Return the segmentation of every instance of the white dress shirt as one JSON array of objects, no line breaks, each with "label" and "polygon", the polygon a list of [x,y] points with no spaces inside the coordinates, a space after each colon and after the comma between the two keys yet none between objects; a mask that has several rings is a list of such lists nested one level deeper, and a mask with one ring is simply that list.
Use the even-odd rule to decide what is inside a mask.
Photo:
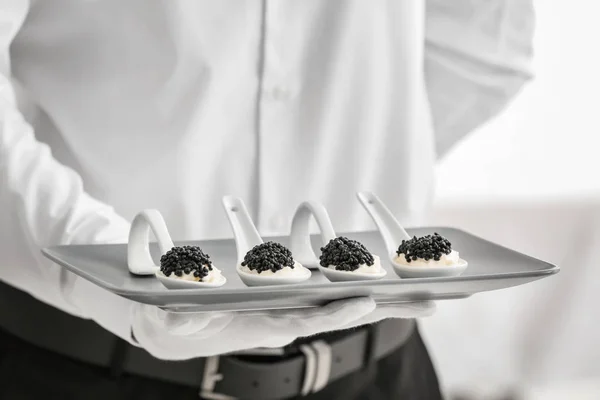
[{"label": "white dress shirt", "polygon": [[164,216],[174,239],[200,239],[231,236],[219,199],[226,194],[240,196],[248,203],[261,234],[287,233],[294,208],[307,198],[324,202],[338,232],[368,228],[368,217],[355,199],[356,190],[374,190],[405,225],[419,224],[430,203],[436,150],[441,153],[454,141],[501,109],[527,79],[533,20],[530,1],[445,2],[403,1],[288,1],[80,0],[0,1],[0,278],[67,312],[93,319],[122,337],[129,338],[130,318],[126,301],[95,288],[47,263],[39,254],[40,247],[69,243],[100,243],[127,239],[128,221],[143,208],[157,208]]}]

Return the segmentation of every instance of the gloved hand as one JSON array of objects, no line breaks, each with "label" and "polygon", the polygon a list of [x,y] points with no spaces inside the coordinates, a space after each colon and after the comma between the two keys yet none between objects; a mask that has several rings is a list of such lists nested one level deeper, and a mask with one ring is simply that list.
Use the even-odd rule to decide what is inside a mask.
[{"label": "gloved hand", "polygon": [[376,306],[374,300],[368,297],[355,298],[335,301],[322,307],[306,309],[239,312],[183,313],[170,313],[149,305],[138,304],[134,306],[132,320],[133,333],[139,344],[157,358],[179,360],[216,355],[259,347],[279,347],[289,344],[297,338],[335,330],[345,329],[379,321],[388,318],[417,318],[431,315],[435,310],[435,303],[427,301],[410,303],[390,304]]}]

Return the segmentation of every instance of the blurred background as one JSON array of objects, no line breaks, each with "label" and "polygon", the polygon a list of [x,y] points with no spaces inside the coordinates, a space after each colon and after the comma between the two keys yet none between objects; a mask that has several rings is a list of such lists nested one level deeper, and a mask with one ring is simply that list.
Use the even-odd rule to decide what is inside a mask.
[{"label": "blurred background", "polygon": [[[423,321],[423,330],[447,393],[455,398],[502,399],[600,399],[600,319],[595,305],[600,304],[600,180],[600,119],[599,101],[600,91],[600,25],[597,21],[600,3],[582,0],[567,2],[538,0],[536,4],[537,26],[535,41],[535,78],[503,113],[458,144],[439,164],[435,214],[430,224],[457,226],[478,235],[559,265],[562,269],[560,274],[533,284],[502,291],[480,294],[466,300],[440,302],[438,315]],[[465,342],[464,349],[455,345]]]}]

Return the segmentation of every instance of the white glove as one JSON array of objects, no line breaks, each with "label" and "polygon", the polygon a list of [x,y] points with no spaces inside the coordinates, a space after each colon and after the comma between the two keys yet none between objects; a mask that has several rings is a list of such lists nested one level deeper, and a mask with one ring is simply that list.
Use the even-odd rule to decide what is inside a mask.
[{"label": "white glove", "polygon": [[299,337],[305,337],[324,332],[350,328],[388,318],[417,318],[431,315],[435,310],[435,303],[427,301],[376,306],[374,300],[368,297],[361,297],[332,302],[322,307],[305,309],[244,312],[222,312],[181,314],[165,312],[153,306],[138,304],[134,307],[132,319],[133,332],[138,343],[154,356],[163,359],[179,360],[216,355],[260,347],[279,347],[287,345]]}]

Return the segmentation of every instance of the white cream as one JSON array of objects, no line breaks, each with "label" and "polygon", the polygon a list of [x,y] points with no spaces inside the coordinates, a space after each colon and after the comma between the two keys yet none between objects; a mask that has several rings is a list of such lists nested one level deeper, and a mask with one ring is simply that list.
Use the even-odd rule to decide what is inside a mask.
[{"label": "white cream", "polygon": [[301,268],[300,269],[296,263],[295,269],[288,266],[284,267],[281,269],[274,272],[270,270],[259,272],[258,271],[249,269],[247,266],[240,266],[240,269],[244,272],[255,275],[262,276],[284,276],[299,275],[305,273]]},{"label": "white cream", "polygon": [[212,268],[207,275],[202,280],[203,282],[207,282],[211,283],[213,282],[220,281],[222,278],[222,274],[220,270],[213,266]]},{"label": "white cream", "polygon": [[[220,280],[222,275],[220,270],[213,266],[211,271],[210,269],[208,273],[202,280],[202,282],[210,282],[208,283],[214,282]],[[179,277],[174,274],[171,274],[170,278],[174,278],[187,281],[192,281],[199,282],[200,278],[194,276],[194,272],[190,272],[192,273],[180,275]]]},{"label": "white cream", "polygon": [[435,267],[444,266],[456,266],[460,264],[459,252],[452,250],[450,254],[442,254],[439,261],[435,261],[434,259],[426,260],[421,258],[417,258],[417,260],[412,260],[409,262],[407,262],[404,254],[400,253],[394,260],[397,264],[411,266]]},{"label": "white cream", "polygon": [[[373,255],[374,259],[374,264],[370,266],[366,264],[359,264],[359,266],[356,270],[350,271],[345,271],[343,272],[362,273],[373,274],[380,273],[382,268],[381,269],[381,264],[379,256]],[[327,268],[336,270],[336,266],[330,264]]]}]

